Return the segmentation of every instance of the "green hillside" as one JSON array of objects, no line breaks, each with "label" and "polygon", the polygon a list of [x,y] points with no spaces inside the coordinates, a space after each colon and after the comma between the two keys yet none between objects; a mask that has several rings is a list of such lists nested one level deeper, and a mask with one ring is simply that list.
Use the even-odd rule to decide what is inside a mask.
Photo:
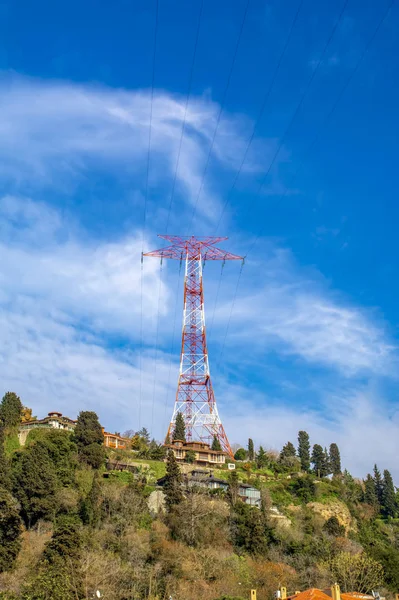
[{"label": "green hillside", "polygon": [[[187,488],[184,484],[181,470],[187,473],[194,465],[177,465],[173,454],[164,459],[164,449],[141,432],[134,436],[129,451],[104,450],[101,428],[95,413],[81,412],[74,434],[54,429],[42,429],[31,432],[23,448],[16,444],[15,419],[4,409],[4,399],[0,411],[3,426],[0,430],[0,598],[10,600],[80,599],[93,598],[98,589],[102,597],[115,600],[172,598],[178,600],[248,598],[250,589],[257,589],[259,600],[271,599],[277,587],[284,585],[291,591],[313,587],[324,588],[337,581],[343,591],[370,592],[377,589],[390,598],[399,590],[399,541],[398,498],[389,472],[376,469],[363,480],[356,480],[340,466],[339,449],[332,445],[328,452],[316,444],[312,451],[303,449],[303,431],[299,436],[299,446],[287,443],[279,453],[250,447],[239,452],[235,471],[229,472],[227,467],[212,471],[215,478],[229,481],[229,491]],[[251,507],[240,499],[238,493],[240,481],[260,490],[261,507]],[[166,484],[160,493],[156,481],[166,475]],[[124,470],[106,470],[107,461],[118,466]]]}]

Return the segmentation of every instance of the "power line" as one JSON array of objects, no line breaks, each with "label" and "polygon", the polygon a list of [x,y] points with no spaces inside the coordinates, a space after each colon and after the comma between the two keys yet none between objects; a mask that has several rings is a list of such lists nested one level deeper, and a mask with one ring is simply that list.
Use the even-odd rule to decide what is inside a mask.
[{"label": "power line", "polygon": [[208,153],[206,162],[197,196],[194,206],[189,230],[188,234],[190,235],[193,224],[198,204],[202,191],[213,148],[220,122],[223,110],[231,80],[242,36],[250,2],[250,0],[247,0],[238,36],[233,55],[233,59],[230,68],[224,91],[222,97],[214,131]]},{"label": "power line", "polygon": [[157,314],[156,329],[155,352],[155,359],[153,381],[153,396],[152,400],[151,423],[151,433],[153,437],[154,414],[155,396],[156,387],[157,367],[158,348],[159,328],[159,321],[160,305],[162,286],[162,275],[163,271],[162,258],[161,263],[159,279],[158,299]]},{"label": "power line", "polygon": [[[304,91],[301,96],[296,108],[285,130],[278,146],[269,165],[267,170],[260,183],[257,194],[260,194],[268,176],[270,173],[278,157],[288,135],[301,109],[318,71],[321,64],[330,44],[341,21],[349,1],[350,0],[345,0],[337,20],[334,25],[332,30],[325,44],[319,59],[309,78]],[[246,214],[247,216],[249,214],[254,205],[256,200],[254,199],[249,205]]]},{"label": "power line", "polygon": [[155,72],[155,66],[157,39],[158,25],[159,0],[155,0],[155,8],[154,43],[152,73],[151,85],[150,108],[150,113],[148,137],[147,165],[146,174],[146,181],[143,214],[143,228],[142,233],[141,256],[140,296],[141,298],[140,302],[141,306],[140,317],[140,351],[139,368],[140,372],[139,393],[139,428],[141,428],[142,389],[142,365],[143,343],[143,258],[146,223],[146,218],[148,198],[149,182],[150,157],[151,153],[151,141],[152,127],[153,107]]},{"label": "power line", "polygon": [[287,50],[304,1],[305,0],[301,0],[293,19],[285,42],[274,71],[270,84],[264,97],[258,114],[244,153],[241,163],[233,181],[233,183],[228,193],[217,224],[214,235],[216,235],[221,223],[224,214],[230,199],[232,193],[235,188],[244,165],[249,151],[260,123],[263,117],[264,111],[273,89],[278,73]]},{"label": "power line", "polygon": [[[321,133],[333,115],[337,107],[343,96],[357,72],[367,53],[388,15],[396,0],[391,0],[386,10],[383,14],[367,43],[355,66],[352,70],[338,94],[330,110],[326,115],[323,121],[322,125],[305,152],[305,156],[311,153],[318,141]],[[289,183],[286,187],[284,194],[280,196],[279,201],[282,201],[286,196],[304,163],[304,158],[299,163],[298,167],[290,179]],[[253,241],[248,252],[249,255],[265,230],[263,227]]]},{"label": "power line", "polygon": [[225,263],[223,261],[221,268],[215,299],[212,317],[209,329],[207,327],[207,333],[208,341],[210,341],[210,335],[213,328],[214,321],[216,309],[220,291],[223,272],[224,270]]},{"label": "power line", "polygon": [[186,122],[189,100],[191,93],[194,69],[197,51],[200,29],[201,21],[203,10],[204,0],[201,1],[195,39],[192,62],[189,77],[189,82],[185,105],[181,134],[179,144],[176,164],[172,186],[170,201],[166,226],[166,233],[168,233],[169,224],[172,205],[174,197],[175,189],[180,158],[182,146],[182,142],[184,137]]}]

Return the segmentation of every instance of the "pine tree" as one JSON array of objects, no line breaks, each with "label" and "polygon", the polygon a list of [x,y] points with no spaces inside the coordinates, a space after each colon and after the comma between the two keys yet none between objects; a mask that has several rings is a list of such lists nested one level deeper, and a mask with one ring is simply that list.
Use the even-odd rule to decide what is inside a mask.
[{"label": "pine tree", "polygon": [[169,513],[174,505],[180,504],[183,499],[182,486],[182,475],[174,454],[172,450],[169,450],[167,457],[167,463],[165,481],[164,489],[165,495],[165,505]]},{"label": "pine tree", "polygon": [[380,508],[377,496],[376,491],[375,483],[373,478],[369,473],[364,482],[364,501],[371,506],[378,512]]},{"label": "pine tree", "polygon": [[186,431],[184,418],[182,413],[178,412],[176,416],[175,423],[175,425],[173,435],[173,441],[177,440],[186,441]]},{"label": "pine tree", "polygon": [[7,571],[12,569],[20,549],[21,543],[20,538],[22,531],[22,522],[19,515],[17,502],[6,489],[0,488],[0,573]]},{"label": "pine tree", "polygon": [[381,474],[376,464],[375,463],[373,471],[374,475],[374,482],[377,499],[380,506],[382,506],[383,502],[383,496],[382,498],[383,490],[383,483],[382,479]]},{"label": "pine tree", "polygon": [[286,458],[291,458],[296,456],[296,450],[294,446],[291,442],[287,442],[283,447],[280,453],[280,461]]},{"label": "pine tree", "polygon": [[262,446],[260,446],[257,454],[256,459],[257,468],[261,469],[267,466],[267,456]]},{"label": "pine tree", "polygon": [[384,470],[383,475],[382,501],[382,508],[384,516],[391,517],[395,517],[397,512],[397,508],[395,491],[393,482],[391,474],[388,470]]},{"label": "pine tree", "polygon": [[252,439],[250,437],[248,440],[248,460],[250,461],[254,461],[255,457],[254,444]]},{"label": "pine tree", "polygon": [[217,436],[215,435],[214,435],[212,444],[211,449],[214,451],[222,451],[222,448],[219,440]]},{"label": "pine tree", "polygon": [[74,432],[74,439],[78,448],[78,454],[81,461],[95,468],[99,468],[103,463],[105,459],[104,437],[103,432],[96,413],[91,411],[83,411],[79,413],[76,426]]},{"label": "pine tree", "polygon": [[329,460],[331,471],[333,475],[340,475],[341,473],[341,462],[339,449],[336,443],[332,443],[330,446],[329,456]]},{"label": "pine tree", "polygon": [[10,487],[10,473],[8,460],[5,451],[5,447],[4,428],[0,425],[0,487],[7,489],[11,488]]},{"label": "pine tree", "polygon": [[15,427],[19,425],[21,418],[23,407],[22,403],[19,397],[13,392],[7,392],[3,397],[0,406],[0,423],[2,423],[4,427]]},{"label": "pine tree", "polygon": [[319,477],[324,477],[327,473],[327,461],[325,452],[319,444],[315,444],[313,447],[311,461],[313,464],[315,474]]},{"label": "pine tree", "polygon": [[142,427],[142,429],[138,431],[135,435],[143,441],[145,445],[148,445],[150,442],[150,435],[146,427]]},{"label": "pine tree", "polygon": [[301,463],[301,467],[303,471],[308,472],[310,468],[310,444],[308,432],[300,430],[298,434],[298,454]]}]

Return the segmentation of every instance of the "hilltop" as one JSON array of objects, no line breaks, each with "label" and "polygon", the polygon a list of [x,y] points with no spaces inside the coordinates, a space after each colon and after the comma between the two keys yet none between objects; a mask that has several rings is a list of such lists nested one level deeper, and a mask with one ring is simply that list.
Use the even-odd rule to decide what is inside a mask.
[{"label": "hilltop", "polygon": [[[259,600],[266,600],[283,584],[291,591],[311,587],[326,588],[337,580],[343,591],[371,592],[374,588],[389,596],[399,590],[399,534],[398,499],[388,470],[381,475],[377,467],[363,480],[357,480],[341,468],[339,450],[333,443],[328,451],[316,443],[311,450],[307,432],[300,432],[298,445],[289,442],[279,451],[256,450],[251,442],[218,468],[203,469],[206,482],[209,477],[222,483],[213,489],[196,483],[190,471],[201,469],[195,462],[178,463],[172,450],[165,457],[165,447],[150,440],[147,431],[131,432],[126,449],[105,448],[103,431],[94,412],[80,412],[73,431],[37,427],[29,432],[23,447],[19,446],[17,433],[23,416],[23,405],[15,394],[6,394],[0,406],[1,431],[0,450],[0,597],[4,600],[28,600],[92,598],[97,589],[106,598],[117,600],[171,597],[176,600],[248,598],[250,588],[257,588]],[[242,484],[257,491],[260,501],[251,507],[240,492]],[[154,493],[160,502],[153,502]]]}]

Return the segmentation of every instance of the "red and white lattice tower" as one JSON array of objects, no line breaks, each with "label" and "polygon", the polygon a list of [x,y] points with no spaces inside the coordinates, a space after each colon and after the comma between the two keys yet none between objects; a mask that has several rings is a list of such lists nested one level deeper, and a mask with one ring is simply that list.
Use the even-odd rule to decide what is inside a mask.
[{"label": "red and white lattice tower", "polygon": [[158,236],[172,243],[165,248],[143,254],[147,256],[181,260],[185,260],[184,301],[180,368],[176,398],[173,414],[168,430],[168,435],[172,435],[177,413],[182,412],[185,421],[187,441],[199,440],[211,444],[215,435],[218,439],[223,451],[232,456],[232,451],[218,413],[210,376],[206,335],[203,284],[203,262],[210,260],[243,260],[243,257],[232,254],[215,247],[216,243],[228,239],[224,237],[185,237],[162,235]]}]

